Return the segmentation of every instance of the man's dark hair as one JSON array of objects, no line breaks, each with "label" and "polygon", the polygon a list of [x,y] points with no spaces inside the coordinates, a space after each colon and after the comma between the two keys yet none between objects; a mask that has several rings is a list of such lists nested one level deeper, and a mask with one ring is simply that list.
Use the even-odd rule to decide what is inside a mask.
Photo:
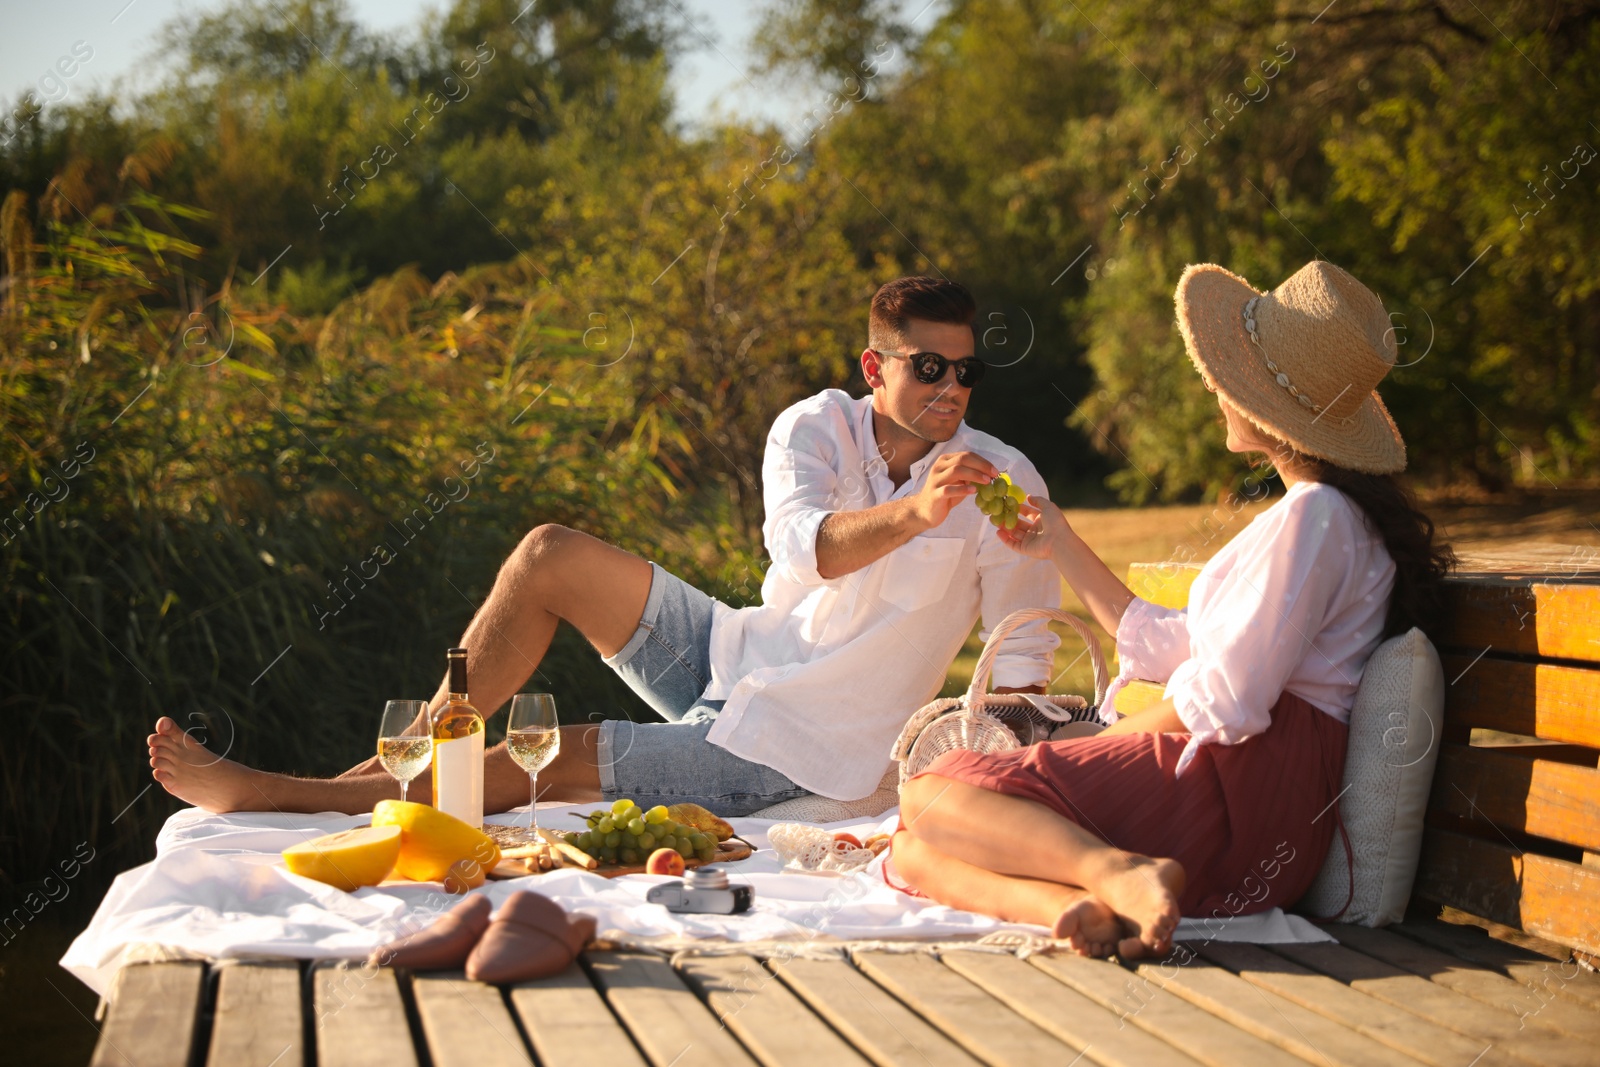
[{"label": "man's dark hair", "polygon": [[965,287],[952,281],[924,276],[909,276],[893,280],[881,286],[872,299],[869,318],[869,345],[874,348],[892,348],[899,344],[908,319],[970,326],[976,313],[975,299]]}]

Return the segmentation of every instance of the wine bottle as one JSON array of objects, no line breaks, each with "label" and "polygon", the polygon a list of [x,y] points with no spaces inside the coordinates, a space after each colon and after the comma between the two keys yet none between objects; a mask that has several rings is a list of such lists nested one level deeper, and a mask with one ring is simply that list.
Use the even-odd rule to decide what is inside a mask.
[{"label": "wine bottle", "polygon": [[476,828],[482,827],[485,724],[483,717],[468,700],[467,653],[466,648],[450,648],[447,653],[449,698],[431,717],[433,805],[439,810],[451,815]]}]

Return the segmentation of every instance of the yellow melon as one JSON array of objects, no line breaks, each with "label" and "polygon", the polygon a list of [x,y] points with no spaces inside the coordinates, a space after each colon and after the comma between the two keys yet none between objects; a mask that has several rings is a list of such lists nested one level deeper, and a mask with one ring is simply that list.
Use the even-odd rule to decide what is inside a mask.
[{"label": "yellow melon", "polygon": [[475,860],[465,859],[452,864],[442,881],[444,890],[453,894],[464,894],[485,884],[488,871]]},{"label": "yellow melon", "polygon": [[417,881],[442,881],[459,860],[474,860],[485,870],[492,869],[500,860],[500,851],[494,841],[479,830],[446,813],[425,804],[384,799],[373,810],[373,827],[398,827],[401,841],[394,869],[398,875]]},{"label": "yellow melon", "polygon": [[286,866],[293,873],[348,891],[380,883],[394,866],[402,848],[402,834],[399,828],[371,826],[326,835],[288,848],[282,854]]}]

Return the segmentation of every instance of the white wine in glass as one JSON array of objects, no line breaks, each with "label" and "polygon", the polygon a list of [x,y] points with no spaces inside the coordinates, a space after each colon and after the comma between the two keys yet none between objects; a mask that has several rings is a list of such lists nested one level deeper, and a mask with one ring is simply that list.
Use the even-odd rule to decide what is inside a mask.
[{"label": "white wine in glass", "polygon": [[506,734],[507,749],[515,762],[530,774],[530,805],[529,828],[537,830],[537,773],[554,759],[559,750],[560,734],[554,697],[549,693],[517,694],[512,700]]},{"label": "white wine in glass", "polygon": [[421,700],[390,700],[385,705],[377,746],[377,754],[386,771],[400,783],[402,800],[406,800],[409,783],[430,765],[432,754],[432,739],[427,715],[428,703]]}]

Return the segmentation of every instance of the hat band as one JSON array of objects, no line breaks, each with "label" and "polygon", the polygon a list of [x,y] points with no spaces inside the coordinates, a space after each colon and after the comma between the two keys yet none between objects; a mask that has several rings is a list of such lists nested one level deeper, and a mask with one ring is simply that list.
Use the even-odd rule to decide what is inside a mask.
[{"label": "hat band", "polygon": [[1254,295],[1244,306],[1242,313],[1246,330],[1251,340],[1262,352],[1266,367],[1273,373],[1276,384],[1285,390],[1301,404],[1320,417],[1324,412],[1324,407],[1315,403],[1304,393],[1297,388],[1266,352],[1257,332],[1257,323],[1253,312],[1262,297]]}]

